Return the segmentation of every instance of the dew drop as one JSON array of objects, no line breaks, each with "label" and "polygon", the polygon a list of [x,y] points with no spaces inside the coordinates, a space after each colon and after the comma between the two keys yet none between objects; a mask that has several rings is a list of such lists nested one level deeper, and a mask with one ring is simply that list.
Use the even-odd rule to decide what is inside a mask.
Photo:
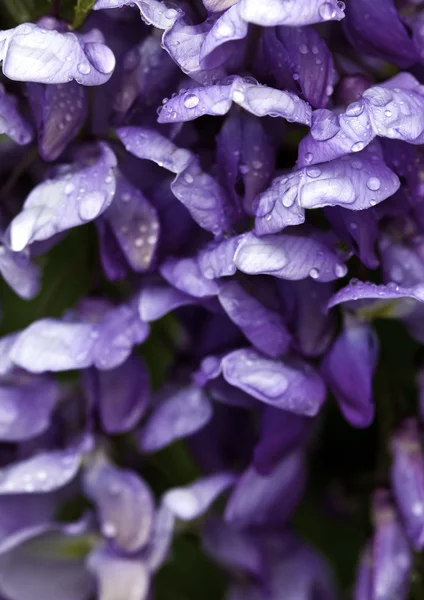
[{"label": "dew drop", "polygon": [[315,167],[311,167],[306,169],[306,174],[311,178],[316,178],[320,176],[321,175],[321,171],[319,168]]},{"label": "dew drop", "polygon": [[85,63],[79,63],[77,67],[78,70],[81,74],[86,75],[90,73],[91,69],[90,65],[88,63],[84,62]]},{"label": "dew drop", "polygon": [[116,529],[115,525],[111,522],[105,522],[102,526],[102,532],[105,537],[109,537],[110,538],[115,537],[117,532]]},{"label": "dew drop", "polygon": [[134,246],[138,248],[141,248],[144,244],[144,239],[140,237],[141,238],[136,238],[134,242]]},{"label": "dew drop", "polygon": [[241,165],[240,165],[239,169],[242,174],[245,175],[249,173],[249,169],[248,165],[243,165],[245,164]]},{"label": "dew drop", "polygon": [[318,268],[313,268],[309,271],[309,275],[312,279],[316,279],[318,278],[320,273]]},{"label": "dew drop", "polygon": [[389,110],[385,110],[385,113],[384,113],[386,117],[390,117],[392,116],[392,112]]},{"label": "dew drop", "polygon": [[188,184],[192,184],[194,180],[193,176],[191,174],[187,173],[185,173],[183,178],[186,183]]},{"label": "dew drop", "polygon": [[304,55],[308,54],[308,48],[306,44],[301,44],[299,47],[299,52]]},{"label": "dew drop", "polygon": [[352,145],[351,150],[353,152],[358,152],[364,149],[364,143],[359,141]]},{"label": "dew drop", "polygon": [[347,272],[347,268],[346,266],[341,264],[337,264],[335,267],[335,273],[336,277],[341,278],[345,276]]},{"label": "dew drop", "polygon": [[79,214],[82,220],[91,220],[98,216],[103,206],[105,200],[105,196],[102,192],[98,191],[93,191],[85,195],[80,202],[79,207]]},{"label": "dew drop", "polygon": [[262,162],[257,160],[253,160],[252,163],[253,168],[257,170],[261,169],[263,165],[263,163]]},{"label": "dew drop", "polygon": [[69,183],[65,186],[64,191],[64,193],[67,195],[73,194],[71,193],[75,190],[75,186],[73,183]]},{"label": "dew drop", "polygon": [[353,168],[358,170],[362,168],[362,164],[361,161],[357,160],[353,160],[352,163],[351,162]]},{"label": "dew drop", "polygon": [[271,213],[270,215],[269,213],[268,215],[266,215],[265,219],[267,220],[265,221],[269,221],[267,222],[271,221],[272,217]]},{"label": "dew drop", "polygon": [[366,186],[367,184],[368,189],[372,191],[376,191],[380,189],[381,185],[381,182],[379,178],[375,177],[370,177],[367,181]]},{"label": "dew drop", "polygon": [[313,154],[311,152],[307,152],[305,155],[304,159],[306,163],[310,163],[313,159]]},{"label": "dew drop", "polygon": [[189,109],[195,108],[199,103],[199,97],[194,94],[188,93],[185,97],[183,101],[185,107]]},{"label": "dew drop", "polygon": [[354,117],[358,116],[362,114],[364,109],[364,106],[362,102],[354,102],[350,104],[349,104],[346,109],[346,115],[350,117]]}]

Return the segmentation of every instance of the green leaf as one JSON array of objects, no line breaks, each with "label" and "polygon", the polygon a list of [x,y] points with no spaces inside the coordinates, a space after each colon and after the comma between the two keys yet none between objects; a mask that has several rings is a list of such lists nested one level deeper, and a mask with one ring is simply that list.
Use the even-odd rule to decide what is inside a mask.
[{"label": "green leaf", "polygon": [[73,25],[72,25],[74,29],[80,27],[84,22],[87,17],[89,12],[94,5],[96,0],[78,0],[74,12],[74,16]]}]

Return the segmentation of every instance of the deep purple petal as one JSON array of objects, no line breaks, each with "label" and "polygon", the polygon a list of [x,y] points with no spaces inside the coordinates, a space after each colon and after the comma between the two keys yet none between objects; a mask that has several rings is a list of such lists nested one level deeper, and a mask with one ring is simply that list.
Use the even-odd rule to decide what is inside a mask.
[{"label": "deep purple petal", "polygon": [[300,414],[311,416],[317,414],[326,396],[326,389],[320,377],[309,365],[300,361],[288,361],[284,362],[269,358],[253,349],[240,349],[227,354],[222,361],[223,375],[227,382],[241,389],[261,401],[272,406]]},{"label": "deep purple petal", "polygon": [[6,247],[0,244],[0,273],[5,280],[14,291],[21,297],[25,299],[30,299],[37,295],[40,289],[41,281],[41,274],[39,268],[31,262],[28,252],[13,252]]},{"label": "deep purple petal", "polygon": [[31,126],[20,114],[17,104],[17,100],[11,95],[7,93],[3,85],[0,83],[0,132],[7,135],[18,144],[23,145],[27,144],[33,139],[34,133]]}]

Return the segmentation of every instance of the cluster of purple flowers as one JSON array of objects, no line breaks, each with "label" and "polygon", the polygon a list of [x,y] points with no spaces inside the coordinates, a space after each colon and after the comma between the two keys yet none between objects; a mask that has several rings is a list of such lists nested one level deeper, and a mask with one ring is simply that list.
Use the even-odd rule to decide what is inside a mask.
[{"label": "cluster of purple flowers", "polygon": [[[41,310],[20,330],[8,325],[12,308],[0,298],[4,334],[0,339],[0,596],[6,600],[119,600],[174,599],[172,591],[159,595],[156,573],[173,560],[172,542],[188,532],[196,537],[196,546],[226,573],[226,600],[336,600],[342,592],[328,560],[298,532],[292,521],[308,486],[308,467],[322,441],[324,416],[336,404],[345,421],[356,430],[377,427],[378,450],[370,462],[371,479],[363,484],[371,514],[355,579],[343,597],[359,600],[406,600],[413,585],[424,595],[419,567],[424,546],[424,371],[414,366],[416,398],[406,408],[389,394],[391,365],[384,367],[378,399],[375,382],[383,351],[377,331],[381,319],[395,320],[418,347],[424,340],[424,84],[424,1],[408,0],[278,0],[78,0],[73,26],[56,0],[42,18],[0,31],[0,173],[0,275],[17,296],[29,301],[41,294],[50,256],[82,225],[91,241],[83,260],[92,263],[92,286],[60,316]],[[61,275],[78,291],[81,264],[70,255]],[[195,464],[188,477],[176,455]],[[345,496],[327,510],[344,512]],[[164,476],[158,485],[154,473],[157,463]]]}]

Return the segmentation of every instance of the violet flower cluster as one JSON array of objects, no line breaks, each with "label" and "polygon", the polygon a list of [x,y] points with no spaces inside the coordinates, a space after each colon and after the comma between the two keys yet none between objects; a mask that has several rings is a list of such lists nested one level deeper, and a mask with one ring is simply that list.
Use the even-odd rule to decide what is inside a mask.
[{"label": "violet flower cluster", "polygon": [[0,599],[5,600],[189,600],[193,598],[240,600],[403,600],[423,597],[424,501],[424,374],[420,347],[424,340],[424,2],[417,0],[281,0],[77,0],[73,23],[67,0],[47,2],[40,15],[34,2],[21,0],[33,18],[10,23],[6,0],[0,36],[0,277]]}]

